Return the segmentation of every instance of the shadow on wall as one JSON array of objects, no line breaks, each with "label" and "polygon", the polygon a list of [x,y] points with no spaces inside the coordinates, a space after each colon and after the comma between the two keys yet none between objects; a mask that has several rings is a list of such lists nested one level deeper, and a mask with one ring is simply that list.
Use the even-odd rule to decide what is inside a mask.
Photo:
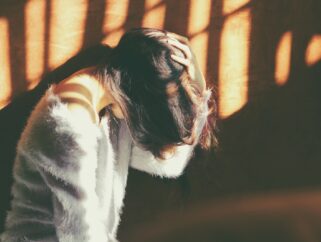
[{"label": "shadow on wall", "polygon": [[[308,65],[307,51],[309,44],[315,35],[320,35],[321,5],[319,1],[308,0],[303,2],[299,1],[255,1],[251,1],[252,15],[252,26],[250,46],[248,102],[242,109],[227,119],[222,121],[222,130],[221,137],[222,151],[221,155],[222,165],[231,168],[226,170],[233,171],[233,179],[224,181],[232,191],[267,191],[273,189],[283,189],[307,187],[313,186],[320,187],[321,181],[318,171],[321,167],[321,130],[319,126],[321,119],[321,97],[319,93],[321,85],[321,74],[320,61]],[[276,74],[277,64],[276,54],[278,50],[280,40],[288,31],[292,36],[290,48],[290,55],[288,77],[282,85],[277,85]],[[315,51],[321,53],[321,45]],[[282,69],[287,69],[287,65],[283,65]]]},{"label": "shadow on wall", "polygon": [[[321,181],[318,175],[321,157],[320,152],[321,130],[319,126],[321,111],[320,96],[318,92],[320,88],[320,61],[308,66],[306,62],[306,53],[309,44],[314,35],[320,35],[321,29],[319,24],[321,8],[320,1],[309,1],[270,1],[266,3],[262,1],[252,1],[250,5],[252,10],[252,21],[249,62],[248,102],[243,108],[229,117],[221,121],[221,151],[216,162],[217,175],[216,176],[224,191],[238,192],[251,191],[266,191],[272,189],[280,189],[295,188],[307,186],[319,186]],[[276,74],[276,54],[280,40],[284,34],[290,31],[293,37],[290,52],[290,64],[288,77],[283,85],[277,85]],[[315,50],[320,52],[321,48]]]},{"label": "shadow on wall", "polygon": [[[152,23],[148,26],[162,26],[168,30],[192,37],[189,20],[196,2],[207,2],[210,12],[209,20],[203,33],[207,34],[205,68],[209,83],[218,85],[218,95],[226,83],[217,80],[229,81],[228,76],[223,76],[225,66],[220,65],[225,53],[238,53],[233,41],[224,43],[222,35],[226,28],[225,22],[235,14],[250,10],[251,15],[246,58],[238,64],[246,64],[246,98],[247,102],[236,112],[220,120],[220,149],[216,152],[212,151],[205,153],[197,150],[196,155],[183,176],[176,180],[163,179],[152,177],[131,169],[129,177],[124,212],[119,234],[121,241],[129,241],[130,236],[128,232],[157,218],[165,220],[159,214],[175,212],[182,213],[194,209],[194,205],[233,194],[236,200],[238,195],[279,190],[320,188],[321,182],[319,173],[321,166],[321,130],[319,126],[321,120],[320,79],[320,61],[308,66],[306,59],[306,52],[313,36],[321,34],[321,2],[317,0],[298,0],[246,1],[228,16],[224,12],[227,2],[222,0],[202,1],[186,0],[147,1],[149,0],[129,1],[124,13],[119,21],[123,23],[113,29],[104,27],[107,15],[117,19],[118,14],[110,9],[115,9],[116,0],[93,0],[87,5],[80,47],[85,48],[97,44],[112,34],[121,34],[123,30],[139,26],[145,26],[146,14],[144,10],[149,3],[152,10],[166,8],[162,25]],[[9,206],[12,167],[16,143],[31,110],[47,86],[49,80],[63,79],[77,69],[89,65],[101,53],[98,46],[86,52],[50,73],[50,36],[52,32],[52,5],[50,0],[45,4],[44,42],[42,69],[46,76],[37,88],[17,98],[9,105],[0,111],[1,177],[0,232],[2,228],[5,214]],[[20,67],[10,69],[12,93],[21,93],[27,89],[27,71],[25,39],[25,7],[27,1],[0,2],[0,19],[8,19],[9,47],[10,67]],[[281,86],[277,84],[276,75],[278,45],[286,32],[291,32],[292,39],[290,47],[289,69]],[[234,238],[223,237],[220,241],[242,241]],[[232,34],[238,34],[237,23]],[[238,88],[232,81],[232,89],[236,86],[237,91],[245,87]],[[222,112],[225,106],[220,106]],[[235,79],[242,78],[236,75]],[[203,9],[197,11],[202,13]]]}]

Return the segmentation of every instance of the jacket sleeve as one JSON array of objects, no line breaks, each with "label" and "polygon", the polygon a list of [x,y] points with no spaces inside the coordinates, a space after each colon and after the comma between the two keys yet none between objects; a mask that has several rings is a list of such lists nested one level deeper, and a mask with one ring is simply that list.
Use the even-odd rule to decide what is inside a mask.
[{"label": "jacket sleeve", "polygon": [[175,152],[172,156],[165,159],[161,160],[156,159],[151,152],[142,149],[137,146],[133,145],[132,150],[131,161],[130,166],[135,169],[149,173],[153,175],[157,175],[163,177],[177,177],[181,175],[192,155],[194,146],[190,145],[186,145],[178,146]]},{"label": "jacket sleeve", "polygon": [[205,93],[204,102],[204,106],[201,114],[198,120],[198,123],[196,128],[197,140],[193,145],[185,145],[177,146],[175,153],[171,157],[161,160],[156,159],[151,152],[144,150],[133,144],[132,147],[130,166],[136,169],[149,173],[153,175],[157,175],[163,177],[170,177],[174,178],[180,176],[183,172],[184,169],[193,155],[193,151],[196,145],[203,128],[206,122],[208,114],[208,108],[207,103],[210,97],[211,92],[209,90]]},{"label": "jacket sleeve", "polygon": [[99,202],[98,197],[95,191],[96,183],[96,177],[95,175],[97,163],[98,128],[87,120],[80,117],[72,117],[68,111],[66,106],[60,106],[59,108],[55,107],[49,113],[39,113],[35,115],[30,119],[21,139],[20,145],[40,174],[46,184],[52,193],[53,215],[53,221],[59,242],[104,242],[108,241],[106,229],[101,217],[99,210]]}]

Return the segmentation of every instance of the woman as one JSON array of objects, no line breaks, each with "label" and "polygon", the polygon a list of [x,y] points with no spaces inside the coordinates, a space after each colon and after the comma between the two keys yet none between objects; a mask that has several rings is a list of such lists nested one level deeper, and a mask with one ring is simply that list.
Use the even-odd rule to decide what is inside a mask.
[{"label": "woman", "polygon": [[14,171],[13,200],[6,221],[6,229],[2,236],[2,241],[84,241],[115,241],[126,183],[129,166],[158,176],[176,177],[181,174],[192,154],[195,145],[209,146],[209,140],[212,133],[207,122],[210,91],[206,89],[204,79],[184,38],[175,34],[153,29],[134,29],[126,33],[121,39],[119,43],[98,65],[83,69],[57,84],[52,85],[34,109],[18,143]]}]

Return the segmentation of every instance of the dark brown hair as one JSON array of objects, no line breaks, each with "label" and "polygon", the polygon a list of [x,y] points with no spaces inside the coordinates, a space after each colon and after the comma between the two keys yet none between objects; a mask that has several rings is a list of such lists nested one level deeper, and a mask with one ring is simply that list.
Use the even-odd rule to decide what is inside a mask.
[{"label": "dark brown hair", "polygon": [[[166,36],[162,30],[141,28],[131,30],[125,33],[118,44],[112,51],[111,56],[100,64],[96,70],[96,74],[112,92],[116,100],[120,105],[134,142],[144,149],[152,152],[155,157],[163,158],[164,152],[177,145],[186,144],[193,144],[197,142],[204,148],[209,148],[215,140],[214,130],[216,117],[211,115],[212,122],[207,121],[201,131],[197,133],[196,128],[200,115],[206,115],[207,118],[208,113],[204,114],[204,110],[207,110],[207,100],[204,99],[204,94],[200,86],[192,82],[186,72],[184,66],[172,60],[171,54],[183,55],[184,54],[168,44],[164,40]],[[161,33],[155,35],[151,35],[151,33]],[[215,111],[215,107],[211,112]]]}]

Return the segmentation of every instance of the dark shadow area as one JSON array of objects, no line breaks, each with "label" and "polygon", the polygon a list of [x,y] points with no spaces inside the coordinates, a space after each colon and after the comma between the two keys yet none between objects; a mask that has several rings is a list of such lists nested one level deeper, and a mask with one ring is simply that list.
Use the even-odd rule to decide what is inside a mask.
[{"label": "dark shadow area", "polygon": [[[19,66],[19,71],[17,72],[15,68],[11,68],[11,76],[12,80],[12,93],[19,93],[23,92],[26,88],[27,83],[25,82],[26,76],[26,51],[25,47],[21,48],[21,46],[24,46],[26,41],[25,37],[26,33],[24,22],[25,17],[24,6],[25,8],[23,1],[15,6],[16,10],[11,12],[7,17],[9,21],[9,32],[10,52],[10,56],[11,66]],[[19,28],[15,27],[19,25]]]},{"label": "dark shadow area", "polygon": [[11,82],[12,88],[12,93],[19,93],[23,92],[26,88],[27,83],[25,82],[26,76],[26,64],[25,35],[25,28],[24,21],[25,17],[24,15],[24,11],[26,0],[21,1],[0,1],[0,17],[5,17],[8,21],[8,29],[9,43],[10,47],[9,50],[10,66],[19,66],[19,72],[14,68],[10,68],[10,75],[12,80],[16,80]]},{"label": "dark shadow area", "polygon": [[124,25],[125,30],[141,26],[144,14],[145,4],[145,0],[135,0],[137,1],[130,0],[128,4],[127,15]]},{"label": "dark shadow area", "polygon": [[44,47],[45,45],[44,52],[44,58],[43,67],[44,73],[47,73],[49,68],[49,50],[50,32],[51,28],[50,24],[51,10],[51,0],[46,0],[45,9],[45,23],[44,42],[45,40]]},{"label": "dark shadow area", "polygon": [[320,227],[321,225],[319,205],[321,201],[321,196],[320,191],[299,191],[293,192],[272,193],[261,195],[238,197],[231,197],[228,199],[209,199],[202,203],[186,208],[183,213],[179,211],[164,212],[160,214],[154,219],[134,227],[128,232],[126,241],[163,242],[161,241],[172,242],[181,241],[192,242],[196,241],[207,242],[214,242],[212,241],[225,242],[305,242],[320,241],[321,237]]},{"label": "dark shadow area", "polygon": [[[226,168],[222,169],[231,172],[230,179],[223,178],[227,187],[226,192],[265,191],[277,189],[294,189],[307,187],[317,187],[321,185],[321,179],[318,172],[321,167],[321,130],[319,126],[321,119],[321,102],[319,93],[321,80],[320,63],[310,67],[305,65],[305,55],[308,43],[312,36],[321,33],[320,20],[321,4],[318,0],[298,1],[285,1],[281,2],[276,0],[267,2],[261,1],[251,1],[252,15],[252,26],[249,73],[249,101],[244,108],[226,120],[222,121],[221,134],[221,143],[222,151],[219,159]],[[293,32],[293,44],[292,48],[290,76],[286,84],[280,87],[275,84],[274,76],[276,48],[282,35],[288,31]]]},{"label": "dark shadow area", "polygon": [[164,29],[173,32],[186,36],[188,31],[188,25],[190,10],[190,0],[180,1],[173,1],[165,0],[166,8],[166,14],[165,18]]},{"label": "dark shadow area", "polygon": [[83,48],[86,48],[94,44],[100,43],[104,36],[103,29],[104,20],[105,12],[107,8],[107,2],[104,0],[96,0],[94,1],[88,1],[88,6],[86,20],[84,37],[83,42]]},{"label": "dark shadow area", "polygon": [[297,74],[296,79],[290,79],[288,84],[282,87],[276,87],[263,94],[253,102],[249,102],[241,111],[222,123],[221,144],[223,148],[219,159],[223,170],[230,173],[220,175],[224,189],[227,193],[262,192],[274,190],[301,189],[321,186],[321,180],[319,172],[321,165],[321,131],[320,127],[321,117],[321,97],[319,92],[321,85],[321,63],[310,68],[302,75]]},{"label": "dark shadow area", "polygon": [[208,50],[207,67],[207,71],[206,75],[208,84],[215,87],[218,85],[219,61],[220,52],[221,38],[221,31],[223,27],[224,21],[224,17],[222,14],[222,10],[223,4],[222,0],[212,0],[211,7],[211,16],[208,28],[209,39],[207,48]]}]

